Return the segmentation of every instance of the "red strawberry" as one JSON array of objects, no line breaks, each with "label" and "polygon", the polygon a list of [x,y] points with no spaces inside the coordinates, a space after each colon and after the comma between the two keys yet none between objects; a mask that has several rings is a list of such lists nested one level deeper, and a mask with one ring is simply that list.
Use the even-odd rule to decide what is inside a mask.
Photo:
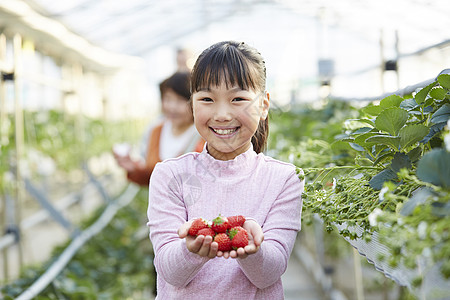
[{"label": "red strawberry", "polygon": [[219,233],[214,237],[214,241],[218,243],[218,250],[221,251],[230,251],[232,246],[232,242],[226,233]]},{"label": "red strawberry", "polygon": [[201,218],[198,218],[193,221],[191,226],[188,232],[189,235],[193,236],[197,236],[199,230],[209,227],[207,221]]},{"label": "red strawberry", "polygon": [[236,226],[232,228],[230,228],[229,232],[229,236],[231,240],[237,232],[242,231],[246,231],[246,229],[240,226]]},{"label": "red strawberry", "polygon": [[219,216],[212,220],[212,223],[211,228],[217,233],[224,233],[227,231],[228,227],[228,222],[227,218],[220,215]]},{"label": "red strawberry", "polygon": [[232,249],[236,250],[241,247],[244,247],[248,245],[248,234],[246,230],[244,228],[240,227],[235,227],[231,229],[230,228],[229,236],[231,240],[231,243]]},{"label": "red strawberry", "polygon": [[215,233],[213,229],[208,227],[202,229],[197,232],[197,237],[198,235],[209,236],[207,235],[214,237]]},{"label": "red strawberry", "polygon": [[229,224],[229,228],[234,228],[232,227],[240,226],[242,227],[245,221],[246,220],[244,216],[240,215],[236,215],[238,216],[233,216],[227,217]]}]

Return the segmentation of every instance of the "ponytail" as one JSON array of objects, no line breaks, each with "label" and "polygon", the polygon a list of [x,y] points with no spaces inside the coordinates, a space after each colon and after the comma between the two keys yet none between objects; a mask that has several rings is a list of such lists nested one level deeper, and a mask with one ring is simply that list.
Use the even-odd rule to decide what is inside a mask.
[{"label": "ponytail", "polygon": [[266,150],[267,145],[267,141],[269,130],[269,117],[267,116],[265,120],[260,120],[258,127],[256,131],[251,140],[252,144],[253,144],[253,148],[256,153],[260,153]]}]

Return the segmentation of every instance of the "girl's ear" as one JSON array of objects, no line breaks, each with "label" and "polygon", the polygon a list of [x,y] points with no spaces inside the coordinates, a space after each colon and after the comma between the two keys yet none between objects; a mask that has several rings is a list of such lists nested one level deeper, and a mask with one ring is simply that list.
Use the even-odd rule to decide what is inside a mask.
[{"label": "girl's ear", "polygon": [[264,91],[263,97],[261,105],[261,115],[260,119],[263,120],[264,120],[267,118],[269,110],[270,104],[270,96],[268,92],[266,91]]}]

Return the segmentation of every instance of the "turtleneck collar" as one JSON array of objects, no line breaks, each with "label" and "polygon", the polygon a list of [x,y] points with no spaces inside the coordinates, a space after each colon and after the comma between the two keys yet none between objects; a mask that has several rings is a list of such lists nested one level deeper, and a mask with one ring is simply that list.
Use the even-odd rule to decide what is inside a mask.
[{"label": "turtleneck collar", "polygon": [[252,170],[257,157],[257,153],[253,149],[252,144],[249,149],[243,153],[238,155],[234,159],[225,161],[216,159],[208,153],[207,148],[207,143],[205,143],[203,150],[198,157],[199,161],[205,169],[210,175],[217,176],[222,178],[230,176],[246,174]]}]

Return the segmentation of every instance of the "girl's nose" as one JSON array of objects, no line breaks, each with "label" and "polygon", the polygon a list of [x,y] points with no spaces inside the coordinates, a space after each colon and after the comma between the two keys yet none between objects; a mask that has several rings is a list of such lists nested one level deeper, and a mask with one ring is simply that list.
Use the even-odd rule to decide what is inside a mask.
[{"label": "girl's nose", "polygon": [[219,122],[223,122],[230,121],[232,118],[232,114],[233,116],[231,109],[225,105],[218,105],[215,111],[214,116],[214,120]]}]

